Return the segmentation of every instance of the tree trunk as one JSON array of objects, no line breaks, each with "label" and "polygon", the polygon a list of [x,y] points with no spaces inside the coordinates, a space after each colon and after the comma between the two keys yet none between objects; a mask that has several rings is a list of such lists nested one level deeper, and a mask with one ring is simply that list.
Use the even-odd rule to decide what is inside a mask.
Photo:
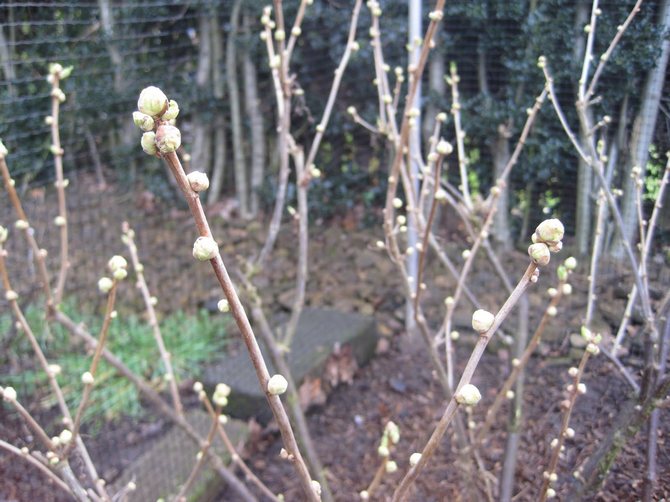
[{"label": "tree trunk", "polygon": [[[498,200],[498,208],[494,216],[494,229],[492,235],[494,240],[500,249],[507,251],[511,250],[512,246],[512,240],[509,221],[509,188],[506,186],[501,189],[500,196]],[[497,136],[492,148],[492,152],[494,168],[494,182],[500,177],[511,156],[509,144],[511,133],[507,124],[499,124]]]},{"label": "tree trunk", "polygon": [[236,0],[232,8],[230,24],[230,31],[226,49],[226,74],[230,106],[230,119],[232,129],[235,184],[237,197],[240,210],[240,216],[244,219],[249,219],[248,195],[246,166],[242,128],[242,124],[236,55],[237,50],[236,43],[236,34],[239,27],[241,0]]},{"label": "tree trunk", "polygon": [[[251,217],[255,217],[259,209],[259,192],[263,182],[265,162],[265,152],[266,148],[264,130],[264,123],[258,95],[258,90],[257,71],[247,48],[244,52],[243,62],[245,89],[245,106],[250,125],[251,139],[251,182],[249,202],[249,213]],[[244,23],[249,25],[251,21],[247,18]]]},{"label": "tree trunk", "polygon": [[[210,81],[211,71],[212,48],[211,39],[211,25],[209,21],[209,13],[205,11],[200,13],[198,24],[199,45],[198,58],[198,63],[196,73],[196,84],[199,94],[204,93]],[[197,117],[193,129],[192,166],[194,170],[208,172],[211,161],[211,134],[209,121]],[[202,111],[202,105],[200,111]]]},{"label": "tree trunk", "polygon": [[12,53],[12,48],[8,43],[4,35],[4,27],[0,26],[0,64],[2,68],[7,85],[9,97],[15,97],[16,95],[13,83],[16,79],[15,69],[14,69]]},{"label": "tree trunk", "polygon": [[429,140],[433,133],[435,125],[435,119],[440,110],[436,103],[444,99],[446,90],[444,55],[438,51],[433,51],[430,57],[428,72],[429,98],[424,117],[423,124],[423,137],[424,141]]},{"label": "tree trunk", "polygon": [[[630,157],[623,172],[624,190],[622,205],[622,216],[624,224],[623,235],[616,235],[612,248],[612,255],[622,259],[624,255],[623,239],[630,241],[634,238],[638,224],[635,199],[635,183],[630,174],[633,167],[639,167],[642,171],[642,177],[644,177],[648,159],[649,147],[652,141],[660,103],[670,51],[670,40],[666,36],[661,47],[661,54],[654,68],[649,71],[642,94],[641,104],[635,120],[630,141]],[[659,24],[664,27],[664,33],[670,28],[670,0],[664,0],[661,4],[659,14]]]},{"label": "tree trunk", "polygon": [[[225,176],[226,159],[227,151],[226,145],[225,122],[222,111],[217,109],[218,112],[214,121],[213,137],[214,147],[214,156],[211,177],[210,188],[207,194],[207,203],[210,204],[217,202],[221,194]],[[223,75],[222,74],[223,52],[222,50],[223,44],[221,33],[221,27],[218,16],[213,12],[210,18],[211,65],[212,90],[214,97],[218,100],[222,100],[225,92]]]},{"label": "tree trunk", "polygon": [[[576,252],[581,256],[587,255],[589,251],[592,205],[592,176],[591,167],[580,158],[578,162],[578,175],[577,180],[575,233],[576,245]],[[578,3],[575,19],[575,34],[573,57],[576,64],[584,58],[585,41],[582,28],[588,20],[590,3],[582,1]],[[580,142],[583,148],[588,151],[587,145],[590,140],[585,131],[580,130]],[[589,122],[592,123],[592,113],[589,107]]]}]

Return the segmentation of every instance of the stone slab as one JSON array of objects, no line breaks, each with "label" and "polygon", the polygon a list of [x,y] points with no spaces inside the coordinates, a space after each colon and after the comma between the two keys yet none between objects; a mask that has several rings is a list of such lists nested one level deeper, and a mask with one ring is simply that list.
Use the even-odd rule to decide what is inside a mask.
[{"label": "stone slab", "polygon": [[[122,475],[112,485],[111,492],[115,493],[132,481],[136,482],[137,489],[129,494],[127,502],[152,502],[162,498],[169,500],[176,494],[189,475],[195,463],[199,448],[179,427],[173,426],[163,437],[151,445],[149,449],[124,470]],[[188,501],[199,501],[208,500],[222,489],[224,481],[209,468],[205,467],[199,474],[188,495]],[[186,412],[186,420],[205,438],[211,425],[210,417],[203,411],[197,409]],[[229,420],[225,427],[228,435],[235,446],[247,439],[248,429],[245,423],[237,420]],[[214,448],[227,464],[230,457],[218,435],[214,442]]]},{"label": "stone slab", "polygon": [[[359,367],[367,363],[374,353],[378,337],[374,317],[322,308],[308,308],[303,310],[291,348],[288,359],[294,378],[299,386],[306,376],[316,377],[321,375],[327,360],[337,343],[341,346],[350,345]],[[227,355],[217,362],[205,368],[201,381],[209,391],[219,382],[224,382],[232,388],[227,411],[231,416],[244,419],[252,417],[262,421],[270,420],[270,412],[265,401],[265,396],[258,383],[256,375],[246,350],[242,348],[236,352]],[[270,361],[266,348],[260,344],[271,374],[275,371]]]}]

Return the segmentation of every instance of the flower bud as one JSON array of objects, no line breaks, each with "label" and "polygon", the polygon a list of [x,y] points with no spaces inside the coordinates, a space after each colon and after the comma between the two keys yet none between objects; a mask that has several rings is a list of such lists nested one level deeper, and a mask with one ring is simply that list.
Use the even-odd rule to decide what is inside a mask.
[{"label": "flower bud", "polygon": [[472,318],[472,326],[474,330],[480,333],[484,333],[490,329],[494,322],[495,316],[491,313],[483,309],[478,309],[473,313]]},{"label": "flower bud", "polygon": [[81,375],[81,381],[86,385],[91,385],[95,382],[93,375],[89,372],[87,371]]},{"label": "flower bud", "polygon": [[545,220],[539,224],[535,231],[540,241],[548,243],[556,243],[562,240],[564,233],[564,227],[560,220],[555,218],[546,220]]},{"label": "flower bud", "polygon": [[369,500],[369,492],[366,490],[361,490],[363,491],[359,492],[359,496],[361,500],[365,501]]},{"label": "flower bud", "polygon": [[568,278],[568,270],[565,266],[561,265],[557,268],[557,276],[560,281],[566,281]]},{"label": "flower bud", "polygon": [[156,138],[156,134],[152,131],[146,132],[142,135],[141,140],[141,145],[144,152],[149,155],[157,155]]},{"label": "flower bud", "polygon": [[385,445],[380,445],[378,448],[377,452],[380,457],[388,457],[390,454],[390,452],[387,446]]},{"label": "flower bud", "polygon": [[163,92],[162,90],[154,86],[149,86],[142,90],[139,97],[137,105],[139,111],[153,117],[160,117],[168,108],[169,104],[167,96]]},{"label": "flower bud", "polygon": [[60,75],[60,74],[63,70],[63,68],[61,64],[57,63],[50,63],[49,66],[49,74],[54,75]]},{"label": "flower bud", "polygon": [[159,151],[164,154],[171,153],[177,150],[181,144],[181,134],[178,128],[168,125],[161,125],[156,132],[156,145]]},{"label": "flower bud", "polygon": [[168,121],[173,120],[178,116],[180,110],[177,102],[173,100],[170,100],[169,103],[168,110],[163,114],[161,118],[164,120]]},{"label": "flower bud", "polygon": [[229,312],[230,311],[230,307],[229,303],[227,299],[222,299],[217,303],[217,307],[220,312],[225,313]]},{"label": "flower bud", "polygon": [[572,257],[568,257],[564,262],[564,265],[567,270],[575,270],[577,266],[577,262],[576,258]]},{"label": "flower bud", "polygon": [[420,460],[422,456],[422,454],[418,452],[415,452],[411,454],[409,458],[409,462],[410,466],[415,466]]},{"label": "flower bud", "polygon": [[0,244],[6,242],[9,233],[7,228],[0,226]]},{"label": "flower bud", "polygon": [[202,383],[198,381],[196,381],[193,385],[193,389],[195,393],[199,393],[203,391],[203,387],[204,388]]},{"label": "flower bud", "polygon": [[203,172],[195,171],[187,174],[187,179],[193,191],[197,192],[206,191],[209,187],[209,180],[207,174]]},{"label": "flower bud", "polygon": [[228,397],[231,391],[230,387],[222,383],[218,383],[216,387],[214,392],[212,396],[212,400],[216,406],[221,407],[225,407],[228,403]]},{"label": "flower bud", "polygon": [[544,266],[548,264],[550,260],[550,251],[547,245],[542,242],[530,245],[528,249],[528,253],[531,258],[533,262],[540,266]]},{"label": "flower bud", "polygon": [[112,289],[113,285],[113,280],[108,277],[103,277],[99,279],[98,284],[98,288],[101,293],[106,294]]},{"label": "flower bud", "polygon": [[398,444],[400,437],[400,431],[398,426],[393,421],[389,421],[385,428],[385,432],[390,440],[394,444]]},{"label": "flower bud", "polygon": [[356,114],[356,108],[353,106],[349,106],[347,109],[347,113],[352,116]]},{"label": "flower bud", "polygon": [[392,204],[394,208],[399,209],[403,206],[403,200],[397,197],[393,199]]},{"label": "flower bud", "polygon": [[196,240],[194,244],[192,253],[194,258],[200,261],[205,261],[210,260],[216,257],[218,253],[218,244],[210,237],[201,236]]},{"label": "flower bud", "polygon": [[395,472],[399,469],[396,462],[391,460],[392,461],[387,461],[385,467],[386,472],[390,474]]},{"label": "flower bud", "polygon": [[54,218],[54,225],[58,227],[62,227],[66,225],[67,221],[66,218],[60,215]]},{"label": "flower bud", "polygon": [[5,293],[5,299],[8,301],[15,301],[19,298],[18,293],[12,290],[7,290]]},{"label": "flower bud", "polygon": [[110,271],[114,272],[119,269],[127,269],[128,264],[125,258],[119,255],[114,255],[108,262],[108,267]]},{"label": "flower bud", "polygon": [[114,271],[113,274],[114,279],[118,281],[124,280],[127,277],[128,273],[126,269],[121,268]]},{"label": "flower bud", "polygon": [[5,387],[2,391],[2,395],[5,400],[11,402],[16,401],[17,397],[17,393],[15,389],[12,387]]},{"label": "flower bud", "polygon": [[302,31],[300,27],[296,26],[292,28],[291,33],[294,37],[298,37],[301,35]]},{"label": "flower bud", "polygon": [[315,480],[311,480],[310,484],[314,493],[319,497],[321,496],[322,490],[321,486],[319,482]]},{"label": "flower bud", "polygon": [[283,376],[279,374],[274,374],[269,380],[267,386],[267,392],[272,395],[278,395],[282,394],[287,391],[288,384],[287,380]]},{"label": "flower bud", "polygon": [[475,405],[480,401],[481,397],[480,392],[477,387],[471,384],[466,384],[456,394],[455,398],[458,403],[463,404],[470,406]]},{"label": "flower bud", "polygon": [[441,138],[437,145],[436,149],[439,154],[444,155],[448,155],[452,153],[453,151],[453,146],[448,142],[442,139]]},{"label": "flower bud", "polygon": [[47,370],[50,376],[55,376],[59,375],[62,371],[62,369],[60,365],[56,364],[49,364],[47,368]]},{"label": "flower bud", "polygon": [[7,148],[5,146],[1,140],[0,141],[0,159],[5,157],[9,153]]},{"label": "flower bud", "polygon": [[133,114],[133,120],[135,125],[143,131],[150,131],[154,129],[155,123],[152,117],[136,110]]},{"label": "flower bud", "polygon": [[64,429],[58,436],[61,443],[62,444],[67,444],[72,440],[73,436],[72,432],[68,429]]},{"label": "flower bud", "polygon": [[562,285],[562,293],[567,296],[571,294],[573,289],[572,288],[571,284],[567,283]]}]

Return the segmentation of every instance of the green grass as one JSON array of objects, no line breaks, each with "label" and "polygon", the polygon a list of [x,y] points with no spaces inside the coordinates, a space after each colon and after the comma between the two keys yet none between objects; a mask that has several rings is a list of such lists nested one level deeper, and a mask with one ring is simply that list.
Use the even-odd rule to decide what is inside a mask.
[{"label": "green grass", "polygon": [[[201,367],[221,354],[225,344],[226,321],[224,317],[211,315],[204,310],[192,315],[177,311],[159,320],[161,329],[167,350],[171,352],[173,367],[178,380],[198,376]],[[80,379],[81,374],[89,369],[91,358],[82,344],[76,343],[61,326],[52,326],[47,330],[41,308],[29,307],[26,312],[26,316],[50,364],[60,364],[62,372],[58,378],[69,406],[74,410],[79,402],[82,386]],[[159,390],[165,389],[164,370],[150,326],[137,315],[120,315],[112,322],[107,345],[130,369],[146,378]],[[115,370],[103,360],[96,375],[96,384],[85,418],[85,422],[95,427],[120,416],[139,416],[142,410],[138,393],[130,382],[116,374]],[[49,391],[48,383],[44,372],[38,367],[27,339],[19,334],[12,342],[10,350],[21,367],[32,367],[18,373],[0,376],[0,385],[13,385],[20,393],[19,398],[25,402],[39,400],[41,405],[47,409],[56,403]],[[101,323],[101,317],[79,313],[73,303],[68,303],[62,308],[73,320],[86,323],[91,333],[97,336]],[[0,336],[8,332],[14,322],[9,314],[2,314],[0,318]],[[0,365],[7,367],[9,360],[7,354],[0,356]]]}]

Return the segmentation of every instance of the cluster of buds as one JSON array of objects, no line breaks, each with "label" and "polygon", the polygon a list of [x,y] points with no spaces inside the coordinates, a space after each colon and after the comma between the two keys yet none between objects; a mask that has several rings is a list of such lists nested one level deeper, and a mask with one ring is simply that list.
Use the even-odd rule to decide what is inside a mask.
[{"label": "cluster of buds", "polygon": [[168,154],[176,151],[181,146],[181,134],[179,129],[173,125],[175,120],[179,113],[179,107],[177,101],[169,100],[162,90],[154,86],[149,86],[141,91],[137,104],[138,110],[133,113],[133,120],[136,126],[144,132],[140,142],[145,153],[151,155]]},{"label": "cluster of buds", "polygon": [[212,396],[212,400],[215,405],[222,408],[228,404],[228,398],[231,392],[231,388],[227,385],[223,383],[216,384],[215,390]]},{"label": "cluster of buds", "polygon": [[51,63],[49,66],[49,73],[47,77],[47,83],[54,84],[61,80],[63,80],[67,78],[71,75],[73,70],[73,66],[64,67],[58,63]]},{"label": "cluster of buds", "polygon": [[125,258],[119,255],[115,255],[110,259],[108,263],[108,267],[111,272],[114,279],[118,281],[122,280],[126,278],[128,273],[127,270],[128,264]]},{"label": "cluster of buds", "polygon": [[561,250],[563,245],[562,240],[564,233],[564,227],[560,220],[556,219],[548,219],[540,223],[532,235],[532,240],[533,244],[528,248],[528,253],[532,260],[539,266],[544,266],[548,264],[550,260],[550,252],[556,253]]},{"label": "cluster of buds", "polygon": [[390,457],[391,448],[399,442],[400,436],[400,431],[398,426],[393,421],[389,421],[386,425],[383,432],[377,452],[378,452],[379,456],[388,459],[389,455]]}]

